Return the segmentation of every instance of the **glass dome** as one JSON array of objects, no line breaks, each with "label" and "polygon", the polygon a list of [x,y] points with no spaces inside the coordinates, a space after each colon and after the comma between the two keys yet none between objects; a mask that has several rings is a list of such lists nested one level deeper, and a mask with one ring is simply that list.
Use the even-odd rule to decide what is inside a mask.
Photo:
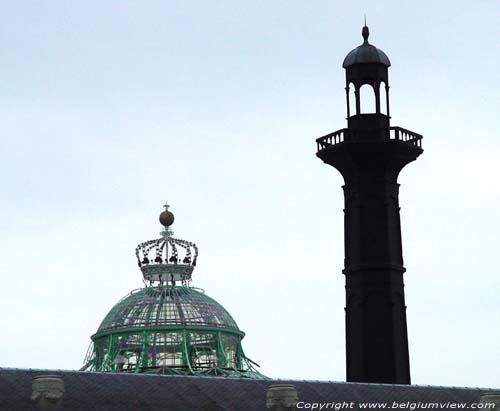
[{"label": "glass dome", "polygon": [[96,335],[102,335],[116,330],[137,327],[180,326],[200,326],[221,329],[244,336],[231,316],[220,304],[197,289],[190,287],[179,287],[166,286],[162,287],[148,287],[133,291],[114,306],[100,325]]},{"label": "glass dome", "polygon": [[170,227],[174,221],[174,214],[168,211],[169,205],[165,204],[165,210],[160,215],[159,220],[164,227],[160,238],[143,242],[136,247],[135,253],[146,287],[133,291],[118,302],[105,317],[95,334],[90,337],[92,341],[81,370],[104,372],[122,372],[197,375],[232,376],[255,378],[266,378],[254,369],[255,363],[246,357],[242,348],[241,341],[245,335],[238,327],[231,315],[218,303],[200,290],[190,286],[192,273],[196,265],[198,254],[198,248],[195,243],[173,237],[173,232]]},{"label": "glass dome", "polygon": [[146,287],[132,292],[117,303],[106,316],[94,335],[82,369],[92,371],[137,372],[192,375],[238,376],[252,378],[265,378],[253,368],[253,362],[246,357],[241,346],[241,341],[245,334],[240,330],[232,317],[221,305],[198,289],[182,286],[163,285]]}]

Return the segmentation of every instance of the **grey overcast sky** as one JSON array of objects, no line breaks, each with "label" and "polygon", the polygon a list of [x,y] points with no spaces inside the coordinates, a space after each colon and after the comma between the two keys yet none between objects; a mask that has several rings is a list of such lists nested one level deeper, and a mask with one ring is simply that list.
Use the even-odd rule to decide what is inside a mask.
[{"label": "grey overcast sky", "polygon": [[338,173],[315,157],[315,138],[346,126],[343,57],[361,42],[362,17],[367,14],[371,42],[385,51],[391,60],[390,74],[392,123],[423,134],[424,154],[401,173],[401,210],[412,383],[420,384],[500,387],[500,272],[499,267],[500,197],[499,86],[499,2],[491,0],[445,1],[255,1],[17,1],[0,5],[1,250],[1,367],[78,369],[100,320],[123,295],[143,285],[133,252],[137,243],[157,237],[160,230],[157,217],[166,198],[176,216],[175,236],[197,242],[201,252],[193,283],[226,307],[246,334],[243,344],[246,353],[270,377],[341,381],[345,379],[342,179]]}]

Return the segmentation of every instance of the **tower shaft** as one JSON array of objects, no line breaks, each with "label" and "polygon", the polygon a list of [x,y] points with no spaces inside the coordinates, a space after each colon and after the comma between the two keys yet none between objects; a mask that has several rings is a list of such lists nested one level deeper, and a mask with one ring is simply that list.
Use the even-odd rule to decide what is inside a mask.
[{"label": "tower shaft", "polygon": [[[409,142],[391,139],[388,134],[375,140],[369,136],[357,133],[357,138],[353,140],[347,128],[342,143],[321,146],[317,155],[326,163],[338,169],[344,177],[345,266],[343,271],[346,279],[346,379],[351,382],[390,383],[409,384],[410,378],[408,344],[403,276],[405,270],[403,263],[397,177],[403,166],[415,159],[422,151],[415,141]],[[333,141],[326,136],[321,141]]]},{"label": "tower shaft", "polygon": [[347,381],[410,384],[409,360],[403,276],[405,270],[403,264],[398,196],[398,184],[379,175],[361,172],[358,180],[349,182],[344,186],[345,206],[345,264],[344,273],[346,277],[346,349]]}]

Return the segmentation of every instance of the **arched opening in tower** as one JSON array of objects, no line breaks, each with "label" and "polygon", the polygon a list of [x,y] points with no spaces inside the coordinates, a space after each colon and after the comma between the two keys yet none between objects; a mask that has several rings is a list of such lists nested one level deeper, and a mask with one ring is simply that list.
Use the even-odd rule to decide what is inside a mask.
[{"label": "arched opening in tower", "polygon": [[368,84],[365,84],[361,86],[359,93],[360,93],[360,114],[375,113],[376,111],[375,96],[375,92],[374,87]]}]

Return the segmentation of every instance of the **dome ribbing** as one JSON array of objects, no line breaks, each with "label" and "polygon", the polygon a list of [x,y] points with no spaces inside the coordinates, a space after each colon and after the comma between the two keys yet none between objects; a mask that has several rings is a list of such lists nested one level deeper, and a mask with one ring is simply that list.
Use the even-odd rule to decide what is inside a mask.
[{"label": "dome ribbing", "polygon": [[372,45],[368,42],[369,32],[368,27],[364,25],[362,33],[364,40],[363,44],[357,47],[348,53],[343,62],[342,68],[346,68],[352,65],[357,64],[373,63],[380,64],[384,65],[388,67],[391,65],[390,61],[388,57],[383,51]]},{"label": "dome ribbing", "polygon": [[191,276],[197,261],[198,249],[195,243],[174,238],[170,227],[175,218],[166,205],[160,221],[165,226],[160,238],[140,243],[136,249],[136,255],[146,286],[130,293],[119,301],[105,317],[95,334],[81,370],[105,372],[122,372],[244,377],[249,378],[266,378],[254,369],[255,364],[245,356],[240,342],[246,334],[240,330],[231,315],[217,302],[198,289],[191,287]]},{"label": "dome ribbing", "polygon": [[238,328],[237,324],[228,312],[217,302],[200,291],[191,287],[159,286],[161,287],[147,287],[134,291],[116,304],[104,319],[95,335],[102,335],[115,332],[118,330],[148,327],[167,330],[175,327],[208,328],[219,329],[241,335],[245,335]]}]

